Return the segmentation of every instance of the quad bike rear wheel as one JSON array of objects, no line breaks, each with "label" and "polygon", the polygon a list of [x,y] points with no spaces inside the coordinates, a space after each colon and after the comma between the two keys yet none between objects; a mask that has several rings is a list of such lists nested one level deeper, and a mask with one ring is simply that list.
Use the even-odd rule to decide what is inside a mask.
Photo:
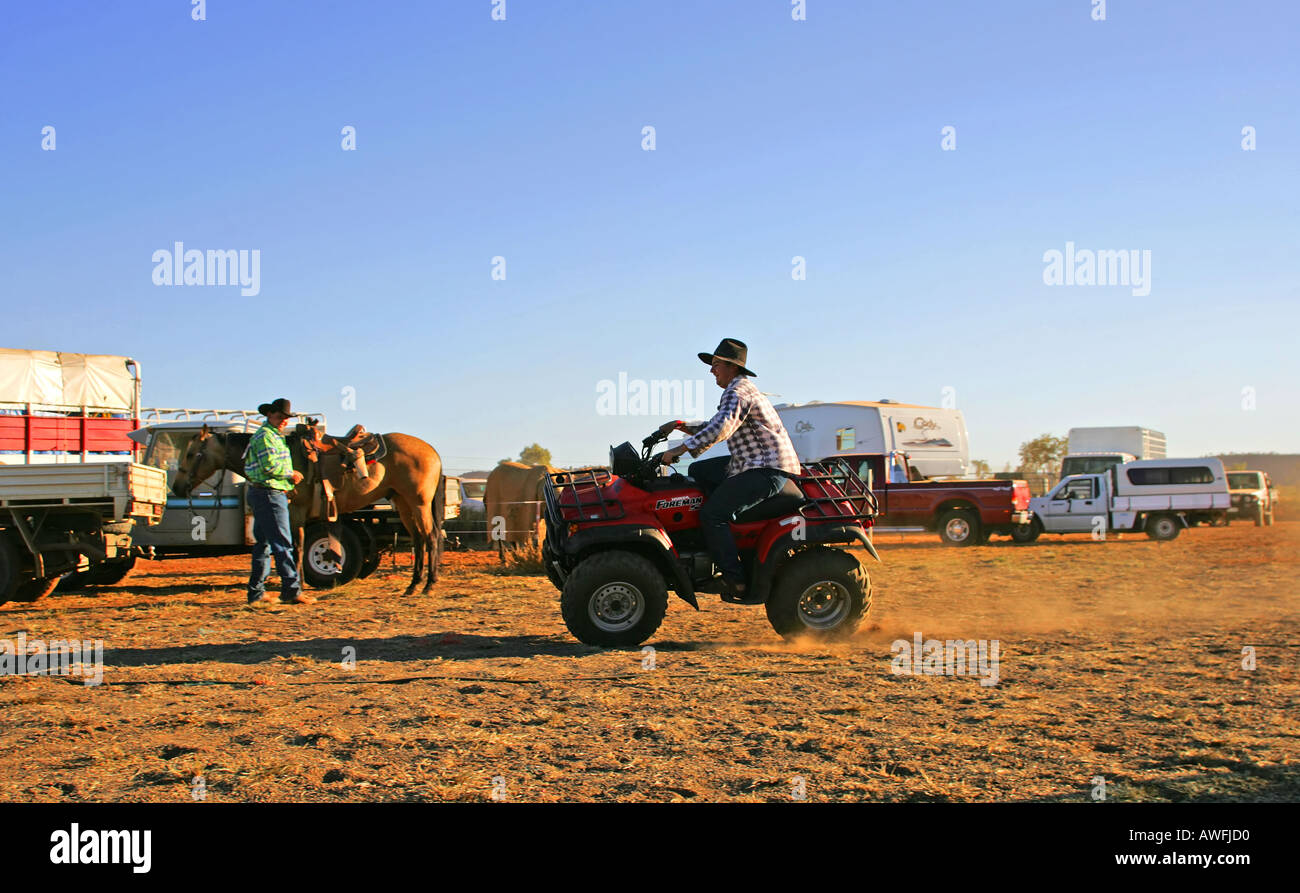
[{"label": "quad bike rear wheel", "polygon": [[580,562],[564,581],[561,596],[561,613],[568,629],[580,642],[603,647],[625,647],[639,645],[651,637],[662,622],[667,606],[667,589],[662,573],[648,558],[632,552],[615,550],[596,553]]},{"label": "quad bike rear wheel", "polygon": [[854,632],[869,609],[871,600],[871,587],[867,570],[856,557],[842,550],[819,547],[800,552],[779,571],[766,605],[768,619],[775,631],[785,638],[812,637],[826,640],[844,638]]}]

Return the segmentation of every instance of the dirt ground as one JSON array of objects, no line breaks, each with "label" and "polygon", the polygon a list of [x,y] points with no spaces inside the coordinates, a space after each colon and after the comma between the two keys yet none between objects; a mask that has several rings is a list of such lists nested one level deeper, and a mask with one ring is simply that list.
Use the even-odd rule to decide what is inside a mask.
[{"label": "dirt ground", "polygon": [[[246,558],[141,564],[123,584],[88,595],[55,595],[38,604],[0,606],[0,638],[104,640],[104,684],[89,687],[61,677],[0,676],[0,801],[189,801],[199,793],[209,801],[790,801],[1088,801],[1100,775],[1110,800],[1300,800],[1300,635],[1297,631],[1300,523],[1196,529],[1162,545],[1134,535],[1097,543],[1082,535],[964,549],[943,547],[933,535],[877,535],[884,564],[870,566],[875,602],[858,636],[843,645],[789,645],[774,635],[761,608],[729,606],[707,596],[699,613],[674,597],[650,654],[580,646],[563,627],[555,590],[541,577],[497,575],[490,554],[450,553],[433,595],[403,598],[407,569],[386,561],[376,576],[325,594],[315,606],[248,608],[242,590]],[[999,682],[985,687],[977,675],[895,675],[890,643],[922,637],[999,641]],[[1254,669],[1243,669],[1245,646],[1254,647]]]}]

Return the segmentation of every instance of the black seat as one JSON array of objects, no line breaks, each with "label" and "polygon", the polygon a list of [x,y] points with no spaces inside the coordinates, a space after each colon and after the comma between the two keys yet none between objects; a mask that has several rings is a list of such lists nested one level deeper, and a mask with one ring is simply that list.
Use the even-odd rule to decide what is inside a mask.
[{"label": "black seat", "polygon": [[778,493],[755,505],[739,513],[734,519],[734,523],[748,523],[756,521],[767,520],[791,514],[798,510],[807,500],[804,494],[795,481],[787,479],[783,487]]}]

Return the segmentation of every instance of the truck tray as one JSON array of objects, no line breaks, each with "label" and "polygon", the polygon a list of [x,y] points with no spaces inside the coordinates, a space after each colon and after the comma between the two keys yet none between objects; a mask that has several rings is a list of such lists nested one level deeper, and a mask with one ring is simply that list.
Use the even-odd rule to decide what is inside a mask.
[{"label": "truck tray", "polygon": [[130,462],[105,462],[0,466],[0,507],[9,509],[82,507],[95,510],[116,520],[124,520],[131,517],[159,518],[166,503],[166,473],[161,469]]}]

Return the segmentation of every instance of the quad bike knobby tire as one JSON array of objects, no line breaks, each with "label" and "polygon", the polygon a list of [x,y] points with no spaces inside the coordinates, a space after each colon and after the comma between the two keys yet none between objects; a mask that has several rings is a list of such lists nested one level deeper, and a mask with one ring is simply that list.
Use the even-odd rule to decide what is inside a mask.
[{"label": "quad bike knobby tire", "polygon": [[779,571],[766,605],[768,619],[775,631],[787,639],[809,636],[820,639],[843,639],[853,633],[870,607],[871,589],[868,573],[859,560],[851,554],[837,549],[817,547],[799,553]]},{"label": "quad bike knobby tire", "polygon": [[551,583],[555,586],[556,589],[562,592],[564,587],[564,581],[560,578],[559,574],[552,564],[554,560],[554,554],[550,549],[549,543],[543,539],[542,550],[542,556],[546,574]]},{"label": "quad bike knobby tire", "polygon": [[662,573],[649,559],[629,551],[615,550],[595,553],[577,565],[564,582],[561,597],[561,610],[566,626],[578,640],[587,644],[606,647],[637,646],[652,636],[662,622],[667,606],[667,589]]}]

